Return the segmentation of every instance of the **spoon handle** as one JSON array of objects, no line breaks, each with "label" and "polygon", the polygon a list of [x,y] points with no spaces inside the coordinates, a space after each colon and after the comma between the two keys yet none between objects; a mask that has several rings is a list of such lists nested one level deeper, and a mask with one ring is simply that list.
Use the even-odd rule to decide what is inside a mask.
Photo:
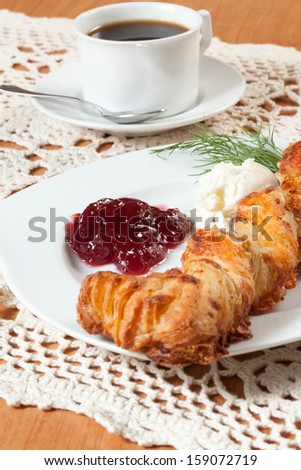
[{"label": "spoon handle", "polygon": [[2,90],[8,92],[16,93],[21,95],[28,96],[46,98],[58,98],[67,99],[75,101],[80,101],[80,99],[76,97],[69,96],[63,95],[57,95],[49,93],[44,93],[32,91],[18,87],[19,86],[9,85],[0,85],[0,90]]},{"label": "spoon handle", "polygon": [[42,98],[52,98],[69,100],[75,102],[82,104],[83,106],[87,106],[99,115],[116,123],[121,124],[130,124],[139,123],[152,118],[167,110],[164,108],[156,110],[122,111],[114,113],[96,104],[82,99],[77,97],[64,95],[59,95],[55,94],[32,91],[13,85],[0,85],[0,90],[7,92],[16,93],[20,95]]}]

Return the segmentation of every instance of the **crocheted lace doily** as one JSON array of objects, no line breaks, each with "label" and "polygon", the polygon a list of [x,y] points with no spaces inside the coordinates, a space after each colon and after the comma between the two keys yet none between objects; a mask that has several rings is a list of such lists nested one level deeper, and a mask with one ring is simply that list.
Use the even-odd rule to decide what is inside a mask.
[{"label": "crocheted lace doily", "polygon": [[[225,358],[209,367],[163,368],[149,362],[144,362],[114,354],[69,337],[38,319],[13,296],[1,277],[0,286],[0,302],[19,310],[16,319],[0,318],[0,394],[11,405],[35,405],[42,409],[61,408],[84,414],[96,420],[111,432],[120,434],[142,445],[171,445],[179,449],[280,449],[301,447],[301,342],[243,357]],[[149,137],[130,138],[111,136],[98,131],[75,127],[44,116],[34,109],[28,99],[17,96],[1,94],[0,125],[0,193],[2,198],[40,180],[74,167],[131,150],[188,139],[188,128]],[[213,129],[230,133],[237,129],[237,124],[253,127],[263,123],[274,127],[279,136],[291,141],[301,136],[300,88],[301,68],[301,53],[293,49],[270,45],[230,45],[215,39],[208,53],[231,64],[243,74],[247,83],[246,91],[239,104],[206,122]],[[6,11],[0,11],[0,80],[31,88],[39,77],[63,64],[77,60],[77,55],[70,20],[62,19],[32,18]],[[17,144],[17,148],[10,148],[10,142]],[[233,391],[233,376],[237,385]]]}]

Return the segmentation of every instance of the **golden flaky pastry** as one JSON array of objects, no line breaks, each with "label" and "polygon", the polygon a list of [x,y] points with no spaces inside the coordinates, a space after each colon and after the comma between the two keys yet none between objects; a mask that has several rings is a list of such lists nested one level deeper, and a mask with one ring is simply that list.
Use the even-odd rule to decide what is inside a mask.
[{"label": "golden flaky pastry", "polygon": [[285,195],[286,203],[286,207],[290,212],[294,218],[297,224],[299,250],[301,247],[301,141],[297,141],[288,146],[284,151],[282,158],[279,164],[279,171],[276,175],[280,181],[281,187]]},{"label": "golden flaky pastry", "polygon": [[296,287],[296,267],[298,263],[298,249],[296,224],[290,213],[285,208],[285,194],[280,189],[273,191],[265,191],[258,193],[253,193],[244,198],[239,202],[236,213],[237,221],[234,225],[238,241],[242,242],[245,249],[251,253],[255,284],[255,294],[252,304],[252,309],[258,312],[263,312],[270,309],[285,296],[286,288]]},{"label": "golden flaky pastry", "polygon": [[126,276],[103,271],[89,276],[82,283],[77,306],[79,324],[91,334],[102,334],[114,340],[117,345],[136,352],[142,352],[158,363],[168,365],[207,364],[226,354],[229,341],[250,337],[249,324],[249,312],[252,308],[260,312],[269,309],[285,295],[286,289],[294,287],[296,282],[296,267],[298,263],[298,234],[301,241],[301,141],[290,146],[284,153],[279,169],[280,188],[276,190],[250,194],[238,203],[233,232],[226,234],[215,228],[209,231],[199,230],[190,238],[182,258],[182,267],[161,273],[152,273],[145,277]]},{"label": "golden flaky pastry", "polygon": [[247,315],[254,295],[254,282],[250,256],[242,247],[226,238],[216,244],[215,240],[221,233],[217,230],[207,232],[200,230],[190,239],[183,257],[183,270],[174,269],[161,273],[153,273],[145,277],[127,276],[103,271],[89,276],[84,280],[80,293],[78,304],[78,321],[84,329],[93,334],[100,333],[113,339],[117,345],[133,351],[142,352],[155,361],[162,364],[178,364],[207,363],[225,354],[229,336],[250,337]]}]

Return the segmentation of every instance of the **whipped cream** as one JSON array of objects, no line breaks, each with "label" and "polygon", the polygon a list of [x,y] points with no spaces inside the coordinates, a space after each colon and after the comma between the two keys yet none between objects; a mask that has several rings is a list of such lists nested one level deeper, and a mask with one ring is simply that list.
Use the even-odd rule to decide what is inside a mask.
[{"label": "whipped cream", "polygon": [[198,183],[198,188],[196,198],[196,205],[197,227],[209,227],[215,225],[220,228],[228,228],[229,219],[234,216],[237,203],[244,197],[253,192],[257,192],[266,189],[273,189],[277,187],[279,183],[273,172],[253,159],[246,159],[240,167],[230,163],[220,163],[213,168],[210,172],[200,176]]}]

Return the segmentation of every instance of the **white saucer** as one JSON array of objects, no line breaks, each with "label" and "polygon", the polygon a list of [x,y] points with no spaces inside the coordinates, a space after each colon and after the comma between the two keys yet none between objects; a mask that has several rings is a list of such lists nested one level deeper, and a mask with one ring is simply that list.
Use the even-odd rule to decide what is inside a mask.
[{"label": "white saucer", "polygon": [[[202,76],[200,82],[200,101],[192,108],[182,113],[169,117],[152,120],[137,124],[117,124],[96,115],[88,114],[79,106],[70,102],[60,100],[32,99],[34,106],[42,112],[50,116],[75,125],[103,131],[114,134],[124,134],[129,136],[146,135],[158,133],[202,121],[224,111],[238,101],[244,93],[245,83],[243,76],[230,66],[217,59],[204,56],[201,66],[202,70]],[[37,82],[35,91],[47,92],[81,97],[81,88],[79,62],[62,67],[54,72],[50,73]]]}]

